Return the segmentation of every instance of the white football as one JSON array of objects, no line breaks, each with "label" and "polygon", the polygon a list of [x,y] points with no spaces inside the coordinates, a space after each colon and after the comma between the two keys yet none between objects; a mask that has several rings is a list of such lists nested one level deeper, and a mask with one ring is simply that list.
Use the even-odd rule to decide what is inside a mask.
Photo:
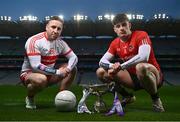
[{"label": "white football", "polygon": [[58,111],[71,111],[75,108],[76,104],[76,96],[71,91],[65,90],[60,92],[56,95],[55,100],[55,105]]}]

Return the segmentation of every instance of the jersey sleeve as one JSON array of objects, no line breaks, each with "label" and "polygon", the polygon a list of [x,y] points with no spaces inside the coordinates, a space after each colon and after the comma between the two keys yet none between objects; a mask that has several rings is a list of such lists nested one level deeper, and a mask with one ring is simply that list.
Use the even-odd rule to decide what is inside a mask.
[{"label": "jersey sleeve", "polygon": [[141,32],[137,38],[138,46],[144,45],[148,45],[146,44],[151,45],[152,42],[151,41],[147,33],[143,31],[141,31]]},{"label": "jersey sleeve", "polygon": [[40,55],[40,49],[39,51],[38,41],[32,38],[29,38],[26,43],[25,48],[27,56]]},{"label": "jersey sleeve", "polygon": [[61,40],[61,46],[63,47],[62,54],[60,54],[65,56],[69,54],[72,50],[65,41]]},{"label": "jersey sleeve", "polygon": [[107,52],[111,53],[112,55],[116,55],[116,46],[117,46],[115,42],[116,41],[112,41],[109,47]]}]

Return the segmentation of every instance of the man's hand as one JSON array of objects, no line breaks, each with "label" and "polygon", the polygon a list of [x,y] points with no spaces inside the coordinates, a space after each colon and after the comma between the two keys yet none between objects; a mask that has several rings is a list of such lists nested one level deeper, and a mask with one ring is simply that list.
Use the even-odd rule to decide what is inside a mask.
[{"label": "man's hand", "polygon": [[115,62],[112,66],[112,70],[113,68],[117,73],[121,68],[121,66],[119,62]]},{"label": "man's hand", "polygon": [[115,62],[112,66],[108,71],[108,75],[111,79],[112,78],[119,72],[120,69],[121,71],[121,66],[119,62]]},{"label": "man's hand", "polygon": [[70,69],[69,69],[66,67],[60,67],[58,70],[60,76],[64,77],[63,78],[68,76],[69,72],[70,74]]}]

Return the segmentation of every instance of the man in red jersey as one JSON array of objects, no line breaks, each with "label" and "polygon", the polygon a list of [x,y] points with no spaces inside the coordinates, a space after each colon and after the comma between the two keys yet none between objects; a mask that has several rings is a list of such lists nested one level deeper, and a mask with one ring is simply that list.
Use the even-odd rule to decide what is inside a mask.
[{"label": "man in red jersey", "polygon": [[[149,93],[152,99],[153,106],[153,110],[157,112],[163,112],[165,111],[163,107],[162,103],[158,94],[158,88],[162,85],[163,81],[162,79],[162,75],[159,64],[158,64],[154,54],[151,41],[147,33],[143,31],[131,31],[131,24],[126,14],[117,14],[114,18],[112,22],[114,27],[114,31],[117,35],[118,37],[113,40],[110,45],[108,50],[101,59],[99,63],[100,67],[96,72],[98,78],[102,81],[108,81],[112,80],[126,87],[134,89],[134,90],[143,89],[148,93]],[[115,56],[117,56],[124,62],[122,63],[117,62],[113,63],[111,62],[112,60]]]},{"label": "man in red jersey", "polygon": [[[25,101],[26,103],[26,108],[31,109],[36,109],[36,106],[34,102],[34,98],[36,94],[44,88],[52,84],[56,83],[60,83],[60,86],[59,91],[65,90],[66,89],[70,86],[74,79],[76,75],[77,70],[76,65],[78,61],[77,57],[70,47],[68,46],[66,42],[62,40],[60,36],[63,28],[63,20],[56,16],[52,16],[46,25],[46,31],[44,32],[39,33],[33,36],[28,39],[25,45],[26,54],[22,68],[20,76],[20,78],[22,82],[27,88],[27,96]],[[64,64],[57,68],[54,67],[59,55],[63,55],[64,56],[68,59],[68,63]]]}]

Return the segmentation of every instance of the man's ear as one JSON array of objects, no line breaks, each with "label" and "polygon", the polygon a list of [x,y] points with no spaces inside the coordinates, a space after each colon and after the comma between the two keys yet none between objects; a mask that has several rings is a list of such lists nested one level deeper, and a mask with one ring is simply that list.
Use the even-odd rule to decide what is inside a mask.
[{"label": "man's ear", "polygon": [[47,32],[47,28],[48,28],[46,24],[46,28],[45,28]]},{"label": "man's ear", "polygon": [[114,26],[113,29],[116,34],[117,32],[117,30]]},{"label": "man's ear", "polygon": [[132,25],[129,21],[129,27],[131,30]]}]

